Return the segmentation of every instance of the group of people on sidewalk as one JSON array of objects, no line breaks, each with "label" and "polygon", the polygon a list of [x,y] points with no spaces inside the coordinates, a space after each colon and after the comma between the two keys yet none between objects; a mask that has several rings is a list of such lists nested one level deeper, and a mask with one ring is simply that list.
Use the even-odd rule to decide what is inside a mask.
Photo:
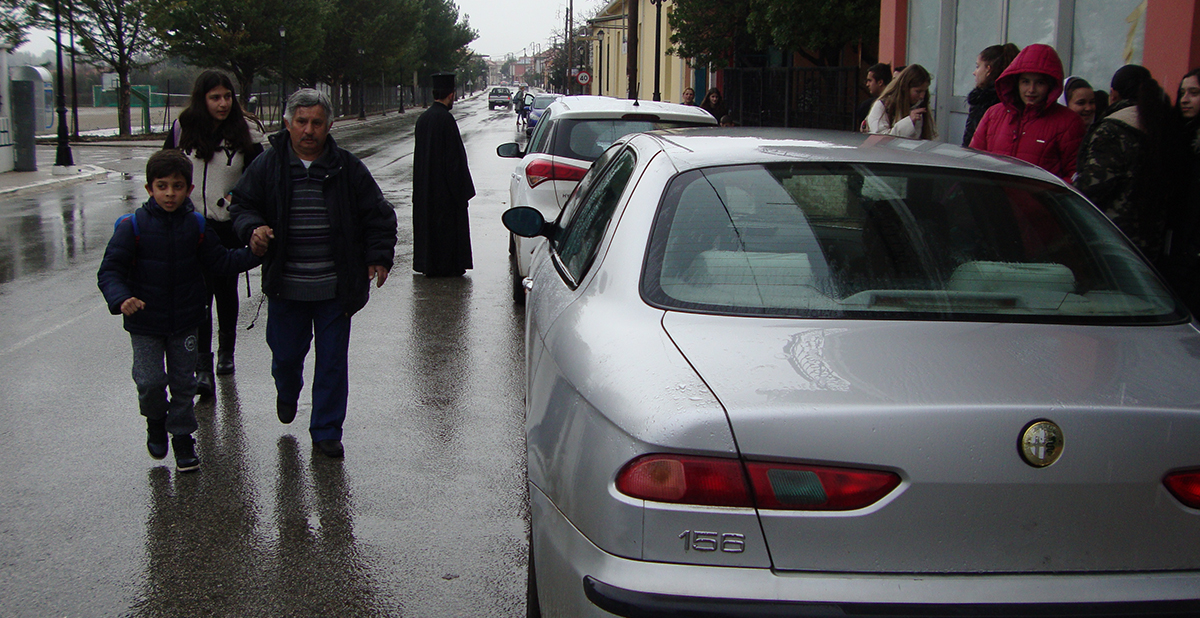
[{"label": "group of people on sidewalk", "polygon": [[[121,314],[133,349],[133,376],[147,429],[147,451],[157,460],[174,451],[178,471],[196,471],[201,464],[195,448],[194,396],[212,396],[216,376],[234,372],[238,274],[262,264],[262,289],[268,305],[267,342],[272,354],[271,372],[276,388],[276,414],[281,423],[291,423],[297,413],[305,359],[314,341],[316,350],[309,432],[316,450],[329,458],[343,458],[342,432],[349,391],[348,350],[352,316],[368,303],[371,282],[382,288],[392,268],[397,237],[396,212],[365,165],[330,136],[334,110],[327,96],[314,89],[299,89],[286,100],[283,129],[262,142],[263,126],[240,107],[228,76],[207,70],[197,78],[189,107],[179,116],[162,149],[147,161],[145,186],[150,198],[135,212],[118,219],[98,272],[98,283],[112,314]],[[466,202],[475,194],[461,137],[450,110],[456,97],[453,73],[433,77],[434,102],[417,121],[414,166],[414,270],[430,277],[462,276],[472,265]],[[216,300],[218,320],[216,364],[212,350],[212,300]]]},{"label": "group of people on sidewalk", "polygon": [[[1188,72],[1181,80],[1174,103],[1146,68],[1139,65],[1124,65],[1113,74],[1108,93],[1098,92],[1078,76],[1065,77],[1062,63],[1053,46],[1035,43],[1021,49],[1010,43],[986,47],[976,58],[975,88],[968,96],[969,112],[962,145],[978,150],[1011,156],[1038,166],[1074,185],[1109,217],[1161,272],[1193,313],[1200,312],[1200,98],[1199,68]],[[933,77],[921,65],[907,65],[893,79],[889,66],[881,64],[868,69],[867,85],[875,98],[861,123],[861,131],[922,139],[936,138],[935,123],[928,105],[928,91]]]}]

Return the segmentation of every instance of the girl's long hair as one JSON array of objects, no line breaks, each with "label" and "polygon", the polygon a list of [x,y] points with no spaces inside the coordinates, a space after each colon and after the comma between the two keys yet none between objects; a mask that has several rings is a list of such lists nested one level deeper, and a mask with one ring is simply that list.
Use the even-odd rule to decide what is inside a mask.
[{"label": "girl's long hair", "polygon": [[984,87],[990,88],[994,86],[995,79],[1000,76],[1012,61],[1020,53],[1020,48],[1011,42],[1000,45],[994,45],[987,47],[979,53],[979,57],[989,68],[987,82]]},{"label": "girl's long hair", "polygon": [[[890,82],[880,94],[879,99],[883,104],[885,112],[893,126],[902,119],[911,113],[913,106],[908,97],[909,89],[925,84],[931,84],[931,77],[929,72],[919,64],[910,64],[894,79]],[[922,124],[921,139],[931,139],[936,136],[932,111],[927,114]],[[928,94],[924,105],[929,109]]]},{"label": "girl's long hair", "polygon": [[[246,117],[239,103],[232,82],[228,76],[221,72],[213,70],[206,70],[199,75],[195,82],[188,107],[181,112],[178,119],[182,131],[176,147],[182,150],[194,152],[199,158],[206,161],[210,160],[223,141],[235,149],[249,155],[254,144]],[[214,119],[208,112],[206,96],[209,91],[219,86],[227,88],[233,96],[229,115],[218,125],[214,127]]]}]

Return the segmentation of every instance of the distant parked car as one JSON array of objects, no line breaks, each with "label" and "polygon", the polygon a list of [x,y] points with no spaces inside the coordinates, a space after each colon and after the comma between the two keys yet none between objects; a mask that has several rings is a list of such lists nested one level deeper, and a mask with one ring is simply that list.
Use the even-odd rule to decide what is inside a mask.
[{"label": "distant parked car", "polygon": [[[497,150],[499,156],[522,159],[512,175],[510,183],[510,205],[534,207],[541,211],[546,219],[553,220],[593,160],[618,138],[630,133],[652,130],[716,125],[716,119],[699,107],[592,96],[572,96],[558,99],[542,112],[540,123],[529,139],[525,151],[516,143],[502,144]],[[529,259],[540,240],[511,236],[510,248],[515,260],[513,288],[514,301],[525,302],[521,282],[528,272]]]},{"label": "distant parked car", "polygon": [[847,132],[776,129],[689,129],[632,135],[618,140],[598,158],[555,220],[527,207],[506,211],[504,221],[514,234],[547,237],[532,259],[526,314],[526,431],[530,532],[529,616],[1199,616],[1200,603],[1200,332],[1186,309],[1122,233],[1079,193],[1039,167],[946,144]]},{"label": "distant parked car", "polygon": [[493,110],[497,107],[503,107],[506,109],[511,109],[512,103],[511,99],[512,93],[511,89],[504,87],[494,87],[489,91],[488,100],[489,110]]},{"label": "distant parked car", "polygon": [[532,104],[528,106],[527,115],[526,134],[531,135],[543,113],[550,104],[562,97],[562,95],[556,94],[539,94],[533,97]]}]

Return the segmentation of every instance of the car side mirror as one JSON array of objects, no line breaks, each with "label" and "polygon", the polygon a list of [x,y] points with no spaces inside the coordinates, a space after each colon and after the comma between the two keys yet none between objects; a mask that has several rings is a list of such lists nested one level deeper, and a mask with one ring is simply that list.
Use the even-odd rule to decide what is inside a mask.
[{"label": "car side mirror", "polygon": [[516,143],[505,143],[497,147],[497,155],[503,158],[522,158],[525,153],[521,151],[520,145]]},{"label": "car side mirror", "polygon": [[502,216],[502,221],[505,227],[515,235],[527,238],[534,238],[540,236],[549,236],[547,228],[552,224],[547,223],[539,210],[526,206],[521,206],[508,209]]}]

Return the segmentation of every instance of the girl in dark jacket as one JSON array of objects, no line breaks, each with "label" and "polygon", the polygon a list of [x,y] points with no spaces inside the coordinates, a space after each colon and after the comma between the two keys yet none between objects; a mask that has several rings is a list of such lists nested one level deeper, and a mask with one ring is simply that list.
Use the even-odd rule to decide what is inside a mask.
[{"label": "girl in dark jacket", "polygon": [[729,111],[724,102],[722,94],[718,88],[714,87],[708,90],[703,101],[699,106],[719,121],[723,117],[728,115]]},{"label": "girl in dark jacket", "polygon": [[1106,115],[1084,141],[1080,149],[1076,187],[1103,211],[1154,262],[1163,256],[1166,239],[1165,180],[1163,172],[1166,131],[1171,115],[1169,99],[1144,66],[1126,65],[1114,74],[1111,85],[1112,103]]},{"label": "girl in dark jacket", "polygon": [[995,88],[995,82],[1021,50],[1011,42],[1003,45],[992,45],[981,51],[976,60],[976,67],[973,73],[975,80],[975,87],[968,95],[969,111],[962,146],[969,146],[978,125],[987,109],[1000,101]]},{"label": "girl in dark jacket", "polygon": [[[192,197],[196,208],[207,219],[207,226],[228,249],[244,246],[234,233],[228,210],[231,191],[250,162],[262,152],[262,128],[257,120],[242,111],[229,77],[218,71],[206,70],[196,79],[188,107],[181,112],[164,144],[164,149],[179,149],[191,159],[195,173],[196,190]],[[212,344],[212,298],[216,301],[219,330],[218,357],[215,374],[228,374],[234,372],[234,353],[238,308],[237,277],[206,274],[205,282],[210,294],[207,310],[208,318],[202,321],[198,332],[197,391],[203,397],[215,392]]]},{"label": "girl in dark jacket", "polygon": [[1062,90],[1063,74],[1062,63],[1054,49],[1048,45],[1032,44],[1023,49],[996,81],[996,89],[1002,104],[993,106],[986,111],[970,143],[971,148],[1011,156],[1035,164],[1069,182],[1074,175],[1077,155],[1084,132],[1083,123],[1078,114],[1055,102]]},{"label": "girl in dark jacket", "polygon": [[1172,180],[1168,182],[1176,192],[1169,201],[1177,207],[1169,215],[1169,225],[1171,232],[1170,253],[1164,273],[1175,291],[1182,297],[1193,315],[1200,315],[1200,67],[1186,73],[1179,86],[1175,108],[1175,118],[1179,125],[1172,140],[1168,163]]}]

